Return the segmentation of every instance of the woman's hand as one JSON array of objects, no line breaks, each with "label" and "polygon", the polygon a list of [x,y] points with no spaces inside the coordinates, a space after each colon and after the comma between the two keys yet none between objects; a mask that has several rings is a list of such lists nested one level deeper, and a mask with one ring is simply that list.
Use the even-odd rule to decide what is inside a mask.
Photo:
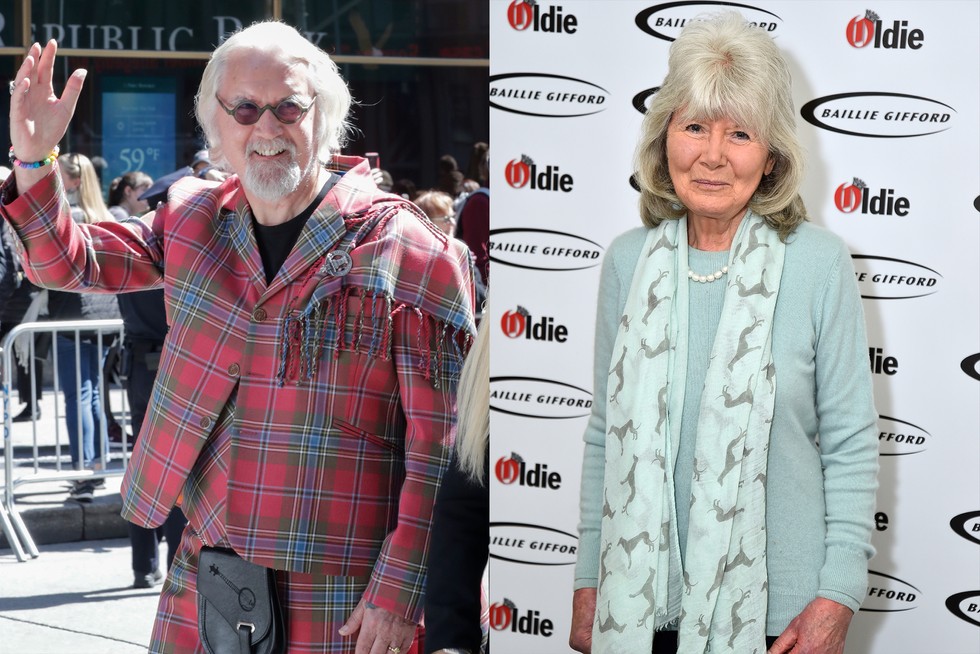
[{"label": "woman's hand", "polygon": [[828,599],[817,597],[805,607],[803,611],[793,620],[768,651],[768,654],[782,654],[790,652],[794,654],[842,654],[846,635],[853,612],[848,607]]},{"label": "woman's hand", "polygon": [[52,38],[42,50],[38,42],[32,45],[16,75],[10,103],[10,138],[16,157],[22,161],[31,162],[43,160],[62,139],[73,115],[87,72],[83,69],[75,70],[67,80],[61,98],[55,94],[52,83],[53,70],[58,45]]},{"label": "woman's hand", "polygon": [[569,646],[574,650],[586,654],[590,654],[592,649],[592,633],[595,616],[597,593],[597,588],[582,588],[574,592],[572,619],[569,640]]}]

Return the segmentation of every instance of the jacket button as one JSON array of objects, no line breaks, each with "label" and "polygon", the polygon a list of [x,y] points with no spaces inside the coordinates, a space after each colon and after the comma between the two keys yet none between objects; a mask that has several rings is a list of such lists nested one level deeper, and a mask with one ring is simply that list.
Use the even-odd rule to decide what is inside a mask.
[{"label": "jacket button", "polygon": [[232,376],[238,376],[240,372],[240,366],[236,363],[232,363],[228,368],[228,374]]},{"label": "jacket button", "polygon": [[201,419],[199,424],[202,429],[209,429],[212,425],[212,419],[206,416]]},{"label": "jacket button", "polygon": [[268,316],[266,311],[262,307],[255,309],[252,315],[254,320],[257,322],[261,322],[265,320]]}]

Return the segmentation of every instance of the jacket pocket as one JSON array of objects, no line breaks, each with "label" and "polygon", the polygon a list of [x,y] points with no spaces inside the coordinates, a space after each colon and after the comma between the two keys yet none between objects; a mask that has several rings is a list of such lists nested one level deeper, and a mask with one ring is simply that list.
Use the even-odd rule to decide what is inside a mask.
[{"label": "jacket pocket", "polygon": [[349,436],[364,440],[385,449],[396,452],[402,449],[396,444],[391,442],[376,434],[364,430],[350,423],[343,420],[335,419],[334,424],[338,431]]}]

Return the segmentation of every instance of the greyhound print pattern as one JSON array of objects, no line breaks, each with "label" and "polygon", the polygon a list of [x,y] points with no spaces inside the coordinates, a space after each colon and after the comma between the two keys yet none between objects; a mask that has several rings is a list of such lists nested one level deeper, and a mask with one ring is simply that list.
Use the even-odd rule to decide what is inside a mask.
[{"label": "greyhound print pattern", "polygon": [[[606,402],[607,441],[597,605],[593,634],[593,651],[650,651],[657,630],[669,624],[678,629],[682,652],[733,654],[750,651],[754,643],[763,642],[767,607],[765,509],[766,456],[777,378],[771,355],[772,318],[781,276],[784,246],[761,219],[748,211],[732,244],[722,317],[717,328],[702,396],[690,497],[674,498],[673,478],[679,425],[687,357],[687,222],[668,219],[647,234],[646,256],[638,262],[619,322],[608,376],[615,382]],[[687,541],[693,544],[682,567],[675,528],[675,501],[692,505]],[[649,525],[659,525],[658,537],[652,538]]]}]

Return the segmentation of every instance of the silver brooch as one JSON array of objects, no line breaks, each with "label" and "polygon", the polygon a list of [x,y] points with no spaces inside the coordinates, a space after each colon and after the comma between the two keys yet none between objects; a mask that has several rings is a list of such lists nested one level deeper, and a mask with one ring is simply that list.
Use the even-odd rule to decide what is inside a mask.
[{"label": "silver brooch", "polygon": [[349,253],[341,250],[328,252],[325,260],[318,272],[321,274],[326,274],[335,277],[345,276],[352,269],[352,259]]}]

